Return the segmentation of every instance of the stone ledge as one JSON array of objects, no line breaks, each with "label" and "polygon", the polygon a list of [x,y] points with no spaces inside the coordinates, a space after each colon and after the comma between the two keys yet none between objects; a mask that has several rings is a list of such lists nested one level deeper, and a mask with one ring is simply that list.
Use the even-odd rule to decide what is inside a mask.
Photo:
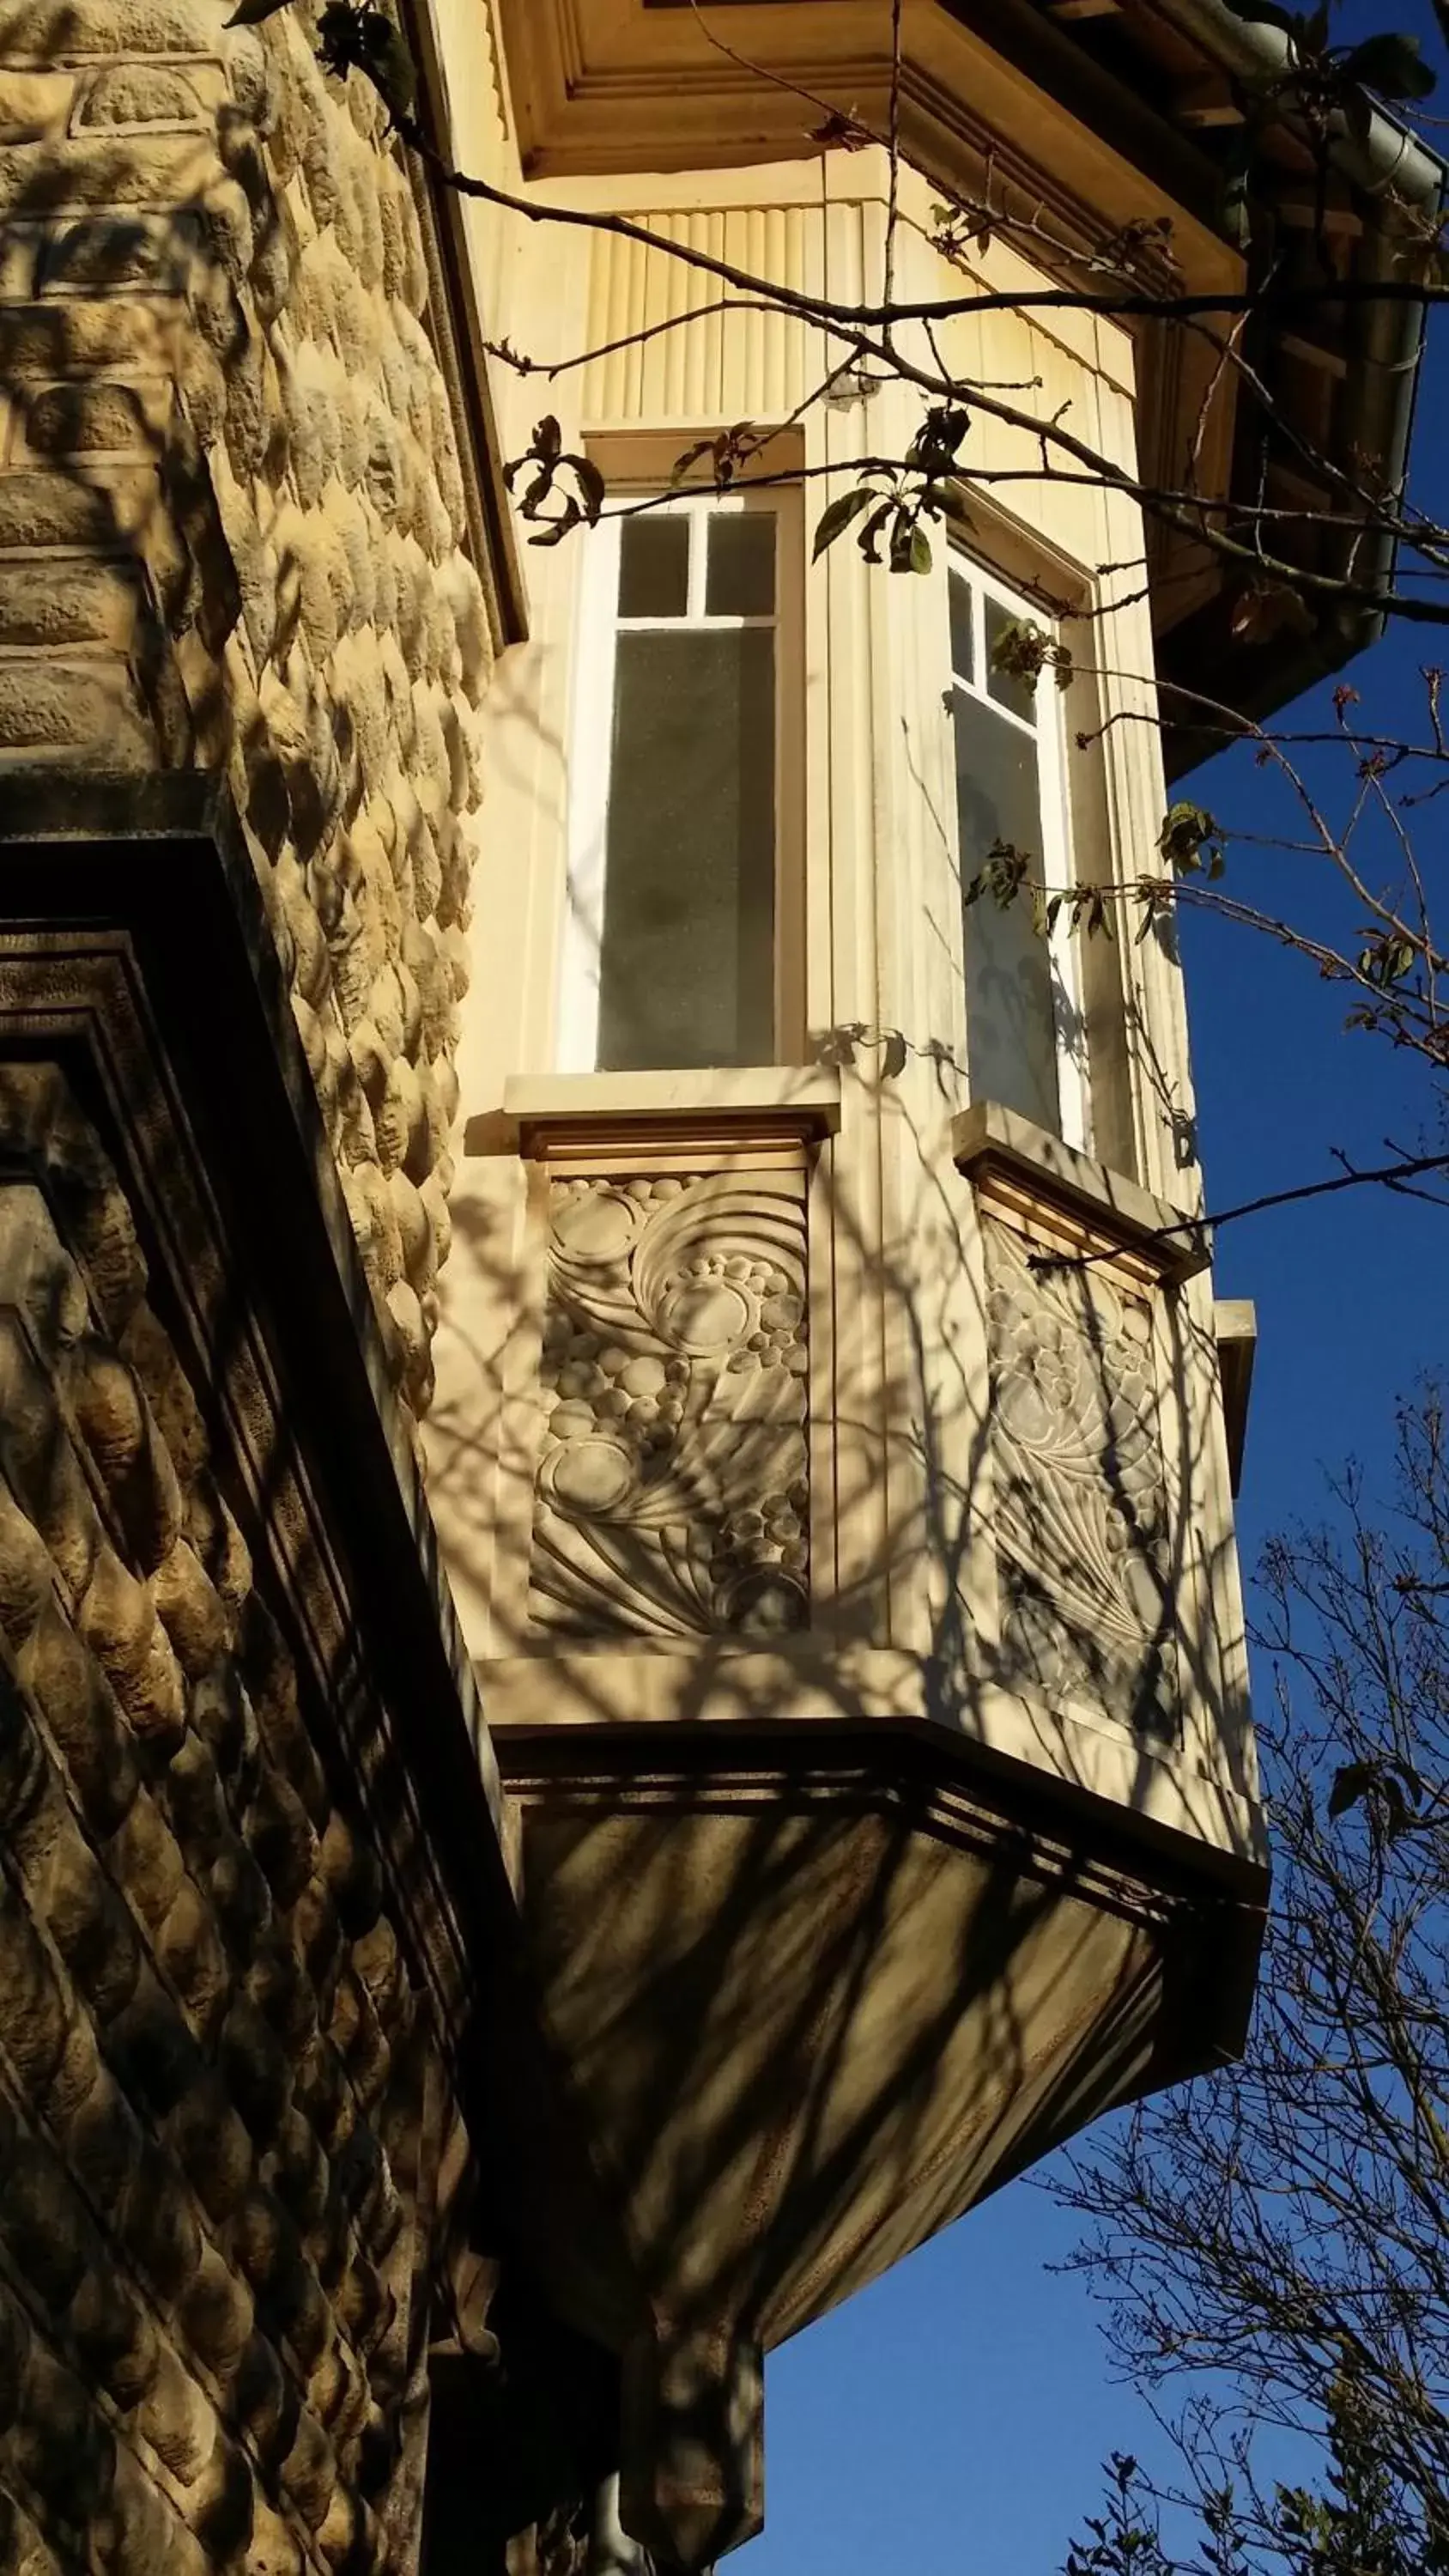
[{"label": "stone ledge", "polygon": [[469,1156],[513,1154],[545,1161],[558,1146],[617,1139],[622,1148],[640,1143],[646,1134],[688,1137],[706,1133],[792,1132],[803,1140],[820,1141],[838,1132],[841,1112],[839,1075],[834,1069],[806,1066],[520,1076],[505,1083],[503,1108],[468,1119],[463,1146]]},{"label": "stone ledge", "polygon": [[952,1120],[951,1149],[957,1168],[977,1185],[1000,1181],[1024,1201],[1045,1201],[1090,1236],[1138,1257],[1165,1284],[1177,1284],[1210,1266],[1212,1236],[1201,1220],[1098,1162],[995,1101],[977,1102]]}]

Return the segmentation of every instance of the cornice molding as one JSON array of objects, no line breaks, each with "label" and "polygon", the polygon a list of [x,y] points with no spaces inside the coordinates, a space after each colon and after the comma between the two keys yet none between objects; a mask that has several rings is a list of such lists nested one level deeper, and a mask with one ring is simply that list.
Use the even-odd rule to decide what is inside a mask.
[{"label": "cornice molding", "polygon": [[[691,10],[658,9],[631,0],[502,0],[501,26],[518,108],[520,153],[527,176],[537,179],[821,158],[803,91],[885,132],[890,90],[890,16],[879,0],[812,0],[808,6],[749,0],[729,11],[728,38],[743,65],[711,46]],[[1241,262],[1208,223],[1217,185],[1212,164],[1195,145],[1123,92],[1116,121],[1131,116],[1137,157],[1107,139],[1105,115],[1091,125],[1042,85],[1043,67],[1056,60],[1096,92],[1108,86],[1046,20],[1033,20],[1030,73],[936,0],[907,0],[902,18],[901,129],[905,152],[945,183],[973,184],[989,151],[995,176],[1083,229],[1083,243],[1137,214],[1173,206],[1186,240],[1174,245],[1189,273],[1227,277]]]},{"label": "cornice molding", "polygon": [[898,1723],[844,1726],[838,1721],[791,1733],[788,1722],[763,1730],[661,1729],[643,1741],[631,1726],[502,1736],[500,1748],[509,1795],[527,1815],[643,1814],[693,1816],[703,1809],[738,1814],[791,1812],[889,1818],[943,1846],[998,1859],[1009,1845],[1013,1868],[1042,1883],[1069,1886],[1075,1896],[1144,1927],[1166,1925],[1180,1906],[1200,1907],[1209,1891],[1242,1928],[1256,1955],[1258,1913],[1269,1883],[1263,1860],[1209,1853],[1201,1874],[1183,1836],[1139,1836],[1126,1812],[1106,1821],[1101,1801],[1071,1803],[1043,1779],[1024,1787],[1020,1767],[982,1761],[976,1747],[944,1745]]}]

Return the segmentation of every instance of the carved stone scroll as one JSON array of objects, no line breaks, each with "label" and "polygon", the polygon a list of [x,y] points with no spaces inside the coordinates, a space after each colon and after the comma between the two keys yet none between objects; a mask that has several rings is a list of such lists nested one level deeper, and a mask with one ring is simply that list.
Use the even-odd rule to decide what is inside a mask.
[{"label": "carved stone scroll", "polygon": [[1032,1271],[1029,1246],[1014,1229],[987,1215],[984,1222],[993,1403],[993,1498],[1000,1592],[1002,1675],[1008,1684],[1086,1703],[1158,1737],[1176,1731],[1178,1698],[1172,1552],[1149,1305],[1098,1267]]},{"label": "carved stone scroll", "polygon": [[572,1637],[770,1635],[800,1628],[808,1616],[806,1180],[803,1170],[731,1170],[621,1178],[558,1178],[549,1183],[548,1286],[540,1391],[543,1413],[531,1559],[530,1624]]}]

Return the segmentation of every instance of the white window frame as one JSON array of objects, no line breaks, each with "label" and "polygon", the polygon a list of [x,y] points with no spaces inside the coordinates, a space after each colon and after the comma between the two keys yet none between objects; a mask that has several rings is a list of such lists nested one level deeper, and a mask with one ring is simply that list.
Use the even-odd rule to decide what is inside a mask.
[{"label": "white window frame", "polygon": [[[799,495],[784,488],[744,486],[729,493],[689,492],[661,500],[649,515],[686,515],[691,526],[687,609],[682,618],[619,617],[620,535],[626,511],[610,512],[584,537],[575,630],[566,850],[565,910],[558,987],[555,1062],[560,1073],[585,1074],[596,1071],[618,630],[683,632],[766,626],[775,634],[774,1061],[785,1061],[793,1030],[793,980],[801,907],[800,790],[803,728],[792,697],[803,663],[803,607]],[[773,616],[706,616],[704,608],[709,520],[718,515],[763,510],[776,516],[776,598]]]},{"label": "white window frame", "polygon": [[[1055,638],[1054,622],[1030,596],[1016,589],[965,547],[951,545],[948,562],[946,653],[953,691],[959,688],[1036,744],[1042,844],[1039,855],[1045,894],[1068,892],[1075,884],[1063,698],[1050,669],[1044,669],[1035,686],[1035,721],[1027,721],[991,694],[987,685],[990,667],[985,628],[985,605],[988,597],[1015,619],[1037,625]],[[1084,1151],[1090,1146],[1090,1093],[1078,939],[1066,906],[1047,938],[1062,1141]],[[955,670],[949,586],[950,573],[957,573],[971,585],[973,674],[969,677]],[[970,936],[970,916],[962,904],[962,979],[965,983],[964,941]],[[966,874],[958,844],[957,866],[963,892]]]}]

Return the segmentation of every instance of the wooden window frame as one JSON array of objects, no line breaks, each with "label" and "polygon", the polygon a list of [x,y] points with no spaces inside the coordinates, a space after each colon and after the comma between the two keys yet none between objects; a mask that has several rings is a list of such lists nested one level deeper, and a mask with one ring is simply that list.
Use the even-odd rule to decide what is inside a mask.
[{"label": "wooden window frame", "polygon": [[[1047,669],[1037,679],[1034,722],[1020,716],[990,693],[987,683],[990,666],[985,633],[985,606],[988,598],[1015,619],[1035,623],[1055,638],[1055,620],[1039,601],[966,546],[952,542],[947,565],[945,654],[952,696],[957,688],[1030,740],[1036,748],[1042,847],[1039,853],[1045,895],[1071,891],[1076,882],[1072,848],[1071,791],[1062,697]],[[1078,943],[1068,907],[1064,906],[1046,939],[1062,1142],[1087,1151],[1091,1135],[1090,1078]],[[973,673],[956,670],[950,613],[950,578],[957,574],[971,585]],[[961,971],[964,985],[969,924],[963,904]],[[964,867],[958,839],[957,863],[964,892]]]},{"label": "wooden window frame", "polygon": [[[574,630],[572,703],[570,715],[564,916],[557,986],[555,1068],[562,1074],[594,1075],[596,1066],[618,632],[666,626],[685,633],[749,626],[772,626],[775,638],[775,767],[773,1063],[799,1062],[803,1052],[804,796],[804,614],[803,507],[798,489],[743,480],[728,493],[686,488],[659,501],[659,514],[688,514],[691,524],[689,608],[684,618],[620,618],[617,607],[623,510],[613,509],[584,537]],[[702,611],[707,522],[714,513],[767,509],[776,516],[776,601],[773,617],[707,617]],[[643,477],[643,491],[658,490],[661,476]]]}]

